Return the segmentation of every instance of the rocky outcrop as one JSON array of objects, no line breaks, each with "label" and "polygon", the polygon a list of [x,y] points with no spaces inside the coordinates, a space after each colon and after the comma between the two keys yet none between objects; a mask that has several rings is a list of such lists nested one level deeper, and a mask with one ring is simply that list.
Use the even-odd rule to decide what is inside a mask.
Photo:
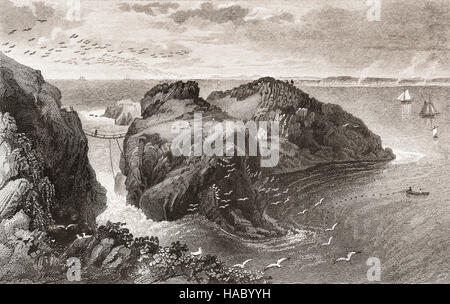
[{"label": "rocky outcrop", "polygon": [[[249,166],[257,170],[257,161],[248,157],[220,157],[200,156],[196,157],[174,156],[170,148],[175,136],[170,131],[176,120],[181,119],[192,122],[194,112],[203,113],[203,123],[217,123],[228,117],[220,109],[211,105],[198,96],[199,90],[197,83],[189,81],[185,83],[181,82],[156,86],[146,94],[141,102],[142,106],[143,119],[136,119],[130,127],[124,142],[124,156],[121,162],[121,171],[127,176],[126,187],[128,191],[127,202],[142,209],[148,217],[158,221],[179,219],[187,214],[200,213],[228,230],[256,237],[276,233],[273,225],[265,220],[263,214],[265,205],[259,202],[258,195],[248,171]],[[204,129],[202,134],[207,134],[208,130]],[[184,136],[191,137],[190,131]]]},{"label": "rocky outcrop", "polygon": [[213,92],[208,96],[207,101],[221,107],[229,114],[245,120],[265,121],[276,120],[280,123],[281,144],[280,149],[280,161],[275,171],[283,172],[301,169],[322,163],[350,161],[370,161],[391,160],[396,157],[389,148],[384,149],[380,137],[371,132],[365,125],[363,121],[346,112],[338,105],[322,103],[311,97],[290,83],[266,77],[230,90]]},{"label": "rocky outcrop", "polygon": [[[264,213],[266,202],[262,201],[256,186],[261,179],[260,157],[238,156],[227,157],[207,156],[175,156],[171,147],[175,139],[171,131],[177,119],[185,120],[185,138],[192,140],[191,126],[195,125],[194,112],[203,113],[202,142],[213,127],[207,127],[208,123],[216,124],[226,120],[278,121],[280,126],[280,162],[273,168],[264,168],[263,173],[275,173],[303,169],[317,164],[344,161],[371,161],[390,160],[394,158],[392,151],[383,148],[379,137],[371,132],[361,120],[344,111],[340,106],[321,103],[290,84],[267,77],[225,92],[213,92],[206,101],[199,97],[198,84],[192,81],[158,85],[150,90],[141,101],[143,119],[136,119],[130,127],[124,143],[124,156],[121,162],[121,170],[126,177],[127,202],[142,209],[148,217],[158,221],[177,219],[188,214],[199,213],[230,231],[256,237],[280,233],[281,229]],[[194,140],[192,151],[196,149]]]},{"label": "rocky outcrop", "polygon": [[[45,82],[40,72],[27,67],[20,64],[0,52],[0,112],[9,114],[14,123],[9,125],[14,127],[17,134],[16,139],[3,142],[9,146],[0,147],[0,151],[14,150],[14,145],[25,148],[24,153],[19,153],[18,157],[24,157],[27,162],[31,162],[39,176],[38,180],[34,180],[35,173],[31,172],[26,176],[20,172],[25,172],[27,168],[17,169],[26,165],[23,159],[15,161],[11,159],[2,165],[1,181],[2,191],[7,191],[6,184],[14,180],[17,185],[8,192],[10,197],[7,204],[12,205],[29,187],[19,178],[25,178],[35,190],[27,200],[35,202],[31,206],[45,206],[53,223],[60,224],[78,223],[95,227],[95,217],[103,211],[106,205],[106,190],[97,182],[96,177],[87,157],[88,143],[82,129],[81,123],[76,112],[71,112],[61,109],[61,95],[58,89]],[[33,159],[26,155],[28,151],[32,151]],[[35,221],[36,214],[29,214]],[[43,187],[40,192],[37,183]],[[24,142],[14,142],[18,140]]]},{"label": "rocky outcrop", "polygon": [[130,125],[135,118],[141,116],[141,107],[139,103],[132,102],[131,100],[122,100],[117,102],[113,105],[107,107],[103,116],[105,117],[114,119],[116,125]]}]

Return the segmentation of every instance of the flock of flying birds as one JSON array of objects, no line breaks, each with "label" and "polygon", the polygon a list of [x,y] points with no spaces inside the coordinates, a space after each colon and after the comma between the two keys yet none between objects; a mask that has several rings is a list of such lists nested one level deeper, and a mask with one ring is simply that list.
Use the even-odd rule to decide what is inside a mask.
[{"label": "flock of flying birds", "polygon": [[[233,189],[222,194],[226,197],[221,197],[220,192],[224,192],[214,183],[211,188],[217,201],[219,202],[219,209],[229,208],[231,200],[229,197],[233,194]],[[282,191],[278,188],[267,187],[267,188],[261,186],[258,190],[260,192],[265,192],[266,194],[273,193],[273,198],[277,200],[280,196],[288,194],[289,188]],[[230,178],[232,173],[236,170],[234,163],[230,163],[227,159],[223,159],[223,163],[218,163],[219,165],[227,170],[227,174],[225,175],[224,179]],[[345,262],[350,262],[352,258],[355,254],[362,253],[359,251],[351,251],[344,257],[340,257],[333,259],[333,263],[344,261]],[[277,261],[266,266],[263,271],[273,268],[281,268],[283,262],[288,260],[291,258],[289,257],[277,259]],[[287,204],[290,200],[290,196],[288,196],[283,200],[278,200],[269,205],[277,206],[281,204]],[[187,212],[194,213],[198,212],[198,204],[190,204]],[[247,259],[241,263],[236,264],[232,267],[245,268],[247,263],[253,260],[251,259]],[[325,233],[335,231],[335,230],[339,223],[335,223],[331,227],[323,229]],[[253,177],[261,177],[261,171],[252,174],[249,167],[247,167],[247,172]],[[204,253],[200,246],[197,251],[190,253],[194,256],[200,256]],[[322,198],[312,206],[311,209],[317,208],[323,203],[325,198]],[[334,237],[335,236],[330,236],[327,242],[321,244],[321,246],[330,246]],[[269,178],[269,177],[265,180],[264,184],[275,182],[275,177]],[[305,209],[297,213],[299,215],[304,215],[310,210]],[[248,197],[236,198],[237,201],[245,201],[250,199]]]},{"label": "flock of flying birds", "polygon": [[[5,54],[14,53],[24,53],[21,55],[33,56],[50,60],[55,63],[74,65],[106,65],[123,67],[129,69],[145,72],[149,71],[148,65],[138,57],[145,56],[146,59],[167,58],[180,57],[189,54],[189,51],[184,49],[175,51],[151,51],[148,47],[143,48],[129,47],[116,49],[110,43],[103,43],[80,37],[81,36],[75,32],[62,41],[50,43],[42,45],[38,42],[38,38],[34,35],[32,26],[22,29],[12,29],[8,34],[9,40],[1,43],[0,46]],[[18,45],[14,41],[13,37],[21,31],[29,34],[25,51],[19,51]],[[36,20],[41,23],[47,22],[46,18]]]}]

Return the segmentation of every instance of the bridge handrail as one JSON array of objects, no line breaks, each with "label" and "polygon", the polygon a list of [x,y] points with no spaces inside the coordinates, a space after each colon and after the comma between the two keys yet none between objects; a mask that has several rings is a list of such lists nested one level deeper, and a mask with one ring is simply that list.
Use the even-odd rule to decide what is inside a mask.
[{"label": "bridge handrail", "polygon": [[123,138],[125,137],[127,133],[111,134],[96,134],[92,132],[85,130],[83,130],[86,135],[91,137],[103,139],[114,139]]}]

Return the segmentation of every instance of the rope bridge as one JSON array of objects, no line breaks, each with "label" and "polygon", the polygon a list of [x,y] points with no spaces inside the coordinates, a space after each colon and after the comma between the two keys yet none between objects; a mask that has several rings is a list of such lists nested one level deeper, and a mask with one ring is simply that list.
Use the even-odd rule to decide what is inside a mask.
[{"label": "rope bridge", "polygon": [[[124,158],[124,153],[121,146],[118,140],[125,137],[127,133],[107,134],[101,134],[97,132],[97,129],[93,132],[83,129],[84,132],[87,136],[100,139],[108,140],[109,142],[109,154],[111,170],[113,176],[113,180],[115,180],[115,175],[116,177],[114,170],[112,154],[112,140],[115,140],[116,144],[120,151],[122,157],[123,156]],[[137,178],[131,169],[130,167],[129,170],[134,177],[137,182],[138,180]]]},{"label": "rope bridge", "polygon": [[109,139],[109,140],[113,139],[117,139],[124,138],[125,137],[127,133],[109,134],[101,134],[95,131],[93,132],[83,129],[84,133],[88,136],[95,138],[104,139]]},{"label": "rope bridge", "polygon": [[113,163],[112,152],[112,140],[115,140],[120,151],[123,156],[123,152],[120,146],[118,139],[124,138],[125,137],[127,133],[109,134],[101,134],[97,132],[97,129],[93,132],[83,129],[84,132],[87,136],[100,139],[108,140],[109,142],[109,154],[111,170],[113,176],[113,180],[115,180],[115,175]]}]

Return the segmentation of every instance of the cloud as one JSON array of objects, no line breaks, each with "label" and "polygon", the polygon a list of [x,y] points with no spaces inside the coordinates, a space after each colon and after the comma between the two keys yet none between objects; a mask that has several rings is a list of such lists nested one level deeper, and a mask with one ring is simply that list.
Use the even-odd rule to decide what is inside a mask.
[{"label": "cloud", "polygon": [[240,5],[234,5],[226,7],[215,8],[212,3],[206,2],[207,3],[202,3],[200,9],[186,10],[179,10],[172,14],[171,17],[175,22],[181,24],[185,22],[191,18],[195,17],[210,21],[214,23],[221,24],[231,22],[235,24],[241,24],[245,23],[244,19],[247,15],[249,13],[249,9],[241,7]]},{"label": "cloud", "polygon": [[280,14],[275,16],[270,17],[268,20],[272,22],[280,22],[284,21],[289,22],[294,22],[295,20],[295,18],[293,14],[286,12],[284,12]]},{"label": "cloud", "polygon": [[43,3],[38,2],[34,3],[30,6],[17,6],[13,3],[8,0],[2,0],[0,3],[0,9],[1,13],[0,18],[0,29],[3,33],[7,33],[12,30],[15,29],[19,30],[25,27],[33,26],[37,22],[36,20],[40,18],[47,18],[53,16],[54,11],[51,7],[47,6]]},{"label": "cloud", "polygon": [[162,14],[166,14],[171,10],[175,10],[179,8],[179,4],[178,3],[170,2],[162,2],[164,3],[156,2],[151,2],[153,3],[143,4],[135,4],[131,5],[127,3],[122,3],[118,4],[118,8],[122,11],[127,12],[134,11],[138,13],[144,13],[148,15],[155,16],[157,13]]},{"label": "cloud", "polygon": [[[54,0],[0,0],[0,42],[13,41],[21,49],[10,54],[21,55],[29,47],[36,47],[38,43],[52,45],[52,35],[59,43],[75,32],[82,38],[101,43],[110,43],[113,48],[125,50],[130,47],[137,49],[148,48],[148,53],[138,57],[150,66],[160,67],[165,74],[178,73],[185,76],[194,75],[240,74],[305,75],[320,76],[334,74],[346,74],[364,77],[378,76],[403,77],[425,76],[430,78],[448,74],[450,67],[450,27],[446,24],[450,17],[435,4],[440,1],[407,0],[382,0],[381,21],[371,22],[367,21],[365,1],[319,0],[288,0],[274,3],[266,0],[236,0],[231,1],[214,0],[201,4],[197,1],[149,2],[130,0],[113,1],[99,0],[83,1],[82,21],[77,23],[65,19],[64,1]],[[191,51],[180,57],[155,58],[144,57],[154,53],[182,50]],[[32,32],[19,31],[13,35],[6,35],[12,29],[22,29],[33,26]],[[45,24],[36,23],[36,18],[49,19]],[[30,37],[37,38],[29,43]],[[51,64],[44,67],[51,69]],[[110,67],[105,67],[106,74]]]},{"label": "cloud", "polygon": [[[17,43],[25,43],[33,37],[35,42],[44,37],[50,37],[54,32],[55,28],[59,28],[59,31],[65,31],[81,25],[83,21],[71,21],[66,19],[67,8],[64,4],[58,3],[54,5],[48,3],[44,1],[16,2],[8,0],[1,0],[0,3],[0,32],[0,37],[13,40]],[[13,35],[8,35],[12,30],[17,30]],[[23,30],[28,28],[32,29],[28,31]],[[45,20],[45,22],[39,22],[38,20]]]}]

